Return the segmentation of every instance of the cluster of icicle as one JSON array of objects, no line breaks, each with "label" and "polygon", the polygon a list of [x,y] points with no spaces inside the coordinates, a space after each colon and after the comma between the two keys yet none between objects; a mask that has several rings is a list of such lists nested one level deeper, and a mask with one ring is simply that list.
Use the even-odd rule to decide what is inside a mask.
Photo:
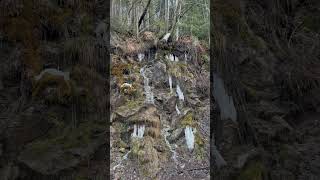
[{"label": "cluster of icicle", "polygon": [[139,138],[143,138],[144,133],[145,129],[145,125],[136,125],[135,123],[134,128],[134,130],[131,136],[134,137]]},{"label": "cluster of icicle", "polygon": [[[194,149],[194,145],[195,137],[194,138],[195,129],[189,126],[186,126],[185,129],[185,135],[187,146],[189,150],[193,150]],[[178,83],[177,82],[176,89],[176,93],[178,97],[179,101],[184,101],[185,99],[183,92],[180,87]],[[166,58],[170,59],[172,61],[178,61],[178,57],[177,59],[174,55],[170,54],[168,57],[166,54]],[[172,78],[170,74],[169,77],[168,82],[169,80],[170,93],[171,93],[173,88],[172,87]],[[177,103],[175,107],[175,108],[178,115],[182,114],[181,113],[179,109]]]},{"label": "cluster of icicle", "polygon": [[168,59],[173,62],[173,61],[178,62],[179,61],[178,57],[177,57],[172,54],[168,55],[170,56],[167,55],[165,56],[167,60]]},{"label": "cluster of icicle", "polygon": [[149,79],[147,76],[146,78],[144,66],[143,68],[141,68],[140,72],[144,79],[144,89],[146,96],[146,100],[145,100],[147,104],[154,104],[154,98],[153,93],[150,86],[149,85]]}]

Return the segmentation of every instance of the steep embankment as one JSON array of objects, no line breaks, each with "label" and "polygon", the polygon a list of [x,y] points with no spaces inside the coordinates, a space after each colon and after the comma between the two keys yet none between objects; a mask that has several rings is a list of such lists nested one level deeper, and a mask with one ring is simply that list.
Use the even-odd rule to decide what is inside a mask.
[{"label": "steep embankment", "polygon": [[[219,170],[216,167],[217,178],[226,179],[244,179],[248,180],[259,179],[270,179],[274,180],[287,179],[320,179],[319,152],[318,145],[320,135],[318,122],[319,116],[320,92],[319,79],[320,55],[318,50],[320,45],[319,32],[319,1],[314,0],[304,1],[295,0],[289,1],[265,0],[261,1],[251,0],[232,0],[222,1],[218,0],[211,4],[213,12],[212,22],[214,28],[212,32],[214,37],[213,41],[214,71],[222,78],[228,94],[232,96],[237,112],[237,123],[223,119],[223,132],[215,131],[216,139],[219,143],[219,149],[228,164]],[[224,112],[223,105],[219,111]]]},{"label": "steep embankment", "polygon": [[120,177],[129,178],[136,178],[185,179],[191,179],[208,178],[209,170],[209,117],[208,80],[209,76],[208,67],[203,65],[208,63],[208,55],[203,52],[200,43],[191,38],[181,38],[178,42],[169,43],[157,40],[152,32],[144,32],[140,38],[125,37],[121,40],[121,34],[113,34],[111,43],[115,49],[112,55],[112,91],[111,95],[112,111],[111,141],[112,149],[111,155],[112,159],[111,168],[112,175],[116,180]]}]

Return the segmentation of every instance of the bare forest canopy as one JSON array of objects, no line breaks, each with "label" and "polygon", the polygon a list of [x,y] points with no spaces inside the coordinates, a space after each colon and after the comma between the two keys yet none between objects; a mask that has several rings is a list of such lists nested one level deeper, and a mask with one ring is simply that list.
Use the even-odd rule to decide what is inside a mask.
[{"label": "bare forest canopy", "polygon": [[210,24],[209,19],[210,12],[209,7],[209,0],[196,0],[198,1],[190,0],[112,0],[111,17],[111,25],[112,31],[121,31],[121,33],[128,33],[134,35],[139,35],[139,33],[146,31],[151,31],[156,32],[159,36],[163,36],[166,33],[171,33],[174,39],[176,39],[183,35],[195,36],[208,43],[209,41],[209,28]]}]

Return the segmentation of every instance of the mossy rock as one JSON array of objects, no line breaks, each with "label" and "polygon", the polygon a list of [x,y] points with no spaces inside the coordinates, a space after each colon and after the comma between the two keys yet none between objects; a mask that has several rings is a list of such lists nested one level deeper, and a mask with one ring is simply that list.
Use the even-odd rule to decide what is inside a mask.
[{"label": "mossy rock", "polygon": [[264,180],[266,176],[267,170],[266,172],[266,168],[262,162],[258,160],[254,160],[256,161],[250,161],[240,173],[239,178],[238,176],[237,180]]},{"label": "mossy rock", "polygon": [[113,64],[113,66],[111,68],[111,75],[115,77],[116,77],[117,81],[117,83],[119,86],[120,87],[124,82],[125,84],[125,75],[127,71],[129,76],[130,72],[131,74],[133,69],[135,72],[136,70],[137,69],[132,67],[136,67],[132,64],[128,63],[119,63],[117,64]]},{"label": "mossy rock", "polygon": [[204,147],[205,145],[202,137],[201,136],[201,135],[198,130],[195,134],[195,150],[197,158],[198,160],[199,158],[199,160],[204,158]]},{"label": "mossy rock", "polygon": [[146,137],[142,139],[134,138],[132,140],[131,153],[132,151],[132,155],[130,156],[138,162],[139,170],[140,173],[147,177],[155,177],[156,175],[159,170],[159,160],[158,153],[154,147],[154,142],[152,138],[150,137]]},{"label": "mossy rock", "polygon": [[63,76],[59,76],[48,73],[44,73],[40,79],[34,83],[32,94],[33,97],[40,96],[42,96],[43,91],[47,89],[48,88],[52,88],[52,87],[57,90],[52,94],[50,94],[45,97],[48,103],[56,103],[63,104],[67,103],[70,99],[69,99],[73,94],[73,88],[70,82],[71,81],[66,80]]},{"label": "mossy rock", "polygon": [[133,115],[141,109],[141,106],[142,108],[144,104],[144,100],[140,99],[135,99],[137,100],[133,99],[134,100],[127,99],[125,104],[124,105],[117,108],[115,112],[122,117],[127,117]]},{"label": "mossy rock", "polygon": [[180,124],[183,128],[187,126],[194,127],[196,126],[196,122],[194,120],[194,114],[191,112],[189,112],[181,119]]}]

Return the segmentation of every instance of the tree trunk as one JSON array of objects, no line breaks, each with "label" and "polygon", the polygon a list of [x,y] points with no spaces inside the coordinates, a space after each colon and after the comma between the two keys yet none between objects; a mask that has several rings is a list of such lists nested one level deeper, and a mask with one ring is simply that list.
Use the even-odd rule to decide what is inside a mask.
[{"label": "tree trunk", "polygon": [[139,20],[138,27],[138,29],[141,25],[142,21],[143,21],[146,14],[150,5],[151,1],[152,0],[149,0],[145,8],[144,9],[143,13],[140,18]]}]

